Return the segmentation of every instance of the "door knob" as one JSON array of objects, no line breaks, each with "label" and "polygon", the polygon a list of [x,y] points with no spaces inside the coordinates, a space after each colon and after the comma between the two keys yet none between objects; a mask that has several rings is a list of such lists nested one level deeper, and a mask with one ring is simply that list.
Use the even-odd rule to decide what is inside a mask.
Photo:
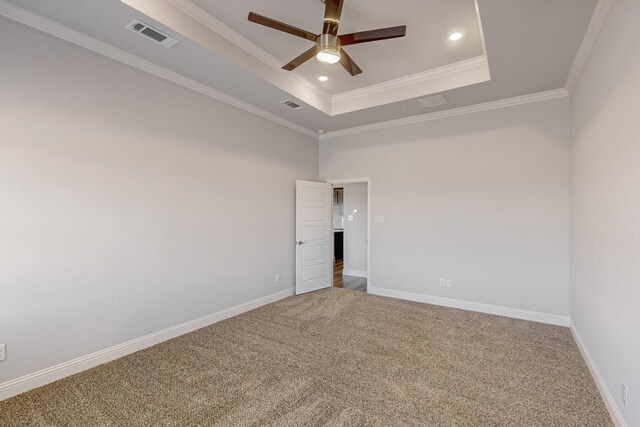
[{"label": "door knob", "polygon": [[299,245],[301,245],[307,242],[302,241],[297,241],[298,246]]}]

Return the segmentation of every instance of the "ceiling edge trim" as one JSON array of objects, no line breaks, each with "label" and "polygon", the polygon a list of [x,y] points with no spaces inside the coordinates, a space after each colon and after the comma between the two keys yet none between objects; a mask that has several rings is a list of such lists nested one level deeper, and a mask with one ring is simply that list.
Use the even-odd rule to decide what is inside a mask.
[{"label": "ceiling edge trim", "polygon": [[333,95],[332,102],[342,102],[369,95],[396,89],[405,86],[448,75],[452,73],[476,68],[476,67],[489,64],[485,55],[476,57],[413,74],[361,88],[348,91]]},{"label": "ceiling edge trim", "polygon": [[478,0],[474,0],[474,6],[476,13],[476,18],[480,34],[482,50],[483,50],[483,56],[488,57],[485,40],[484,34],[484,30],[482,24],[480,9],[478,4]]},{"label": "ceiling edge trim", "polygon": [[487,57],[479,56],[454,63],[388,81],[373,85],[334,95],[332,99],[331,116],[335,115],[413,98],[418,94],[422,96],[490,80],[490,75]]},{"label": "ceiling edge trim", "polygon": [[232,43],[269,65],[273,67],[288,78],[314,92],[319,96],[328,100],[332,97],[328,92],[314,84],[304,77],[298,74],[289,72],[281,69],[282,63],[276,58],[263,49],[210,14],[201,8],[191,0],[165,0],[171,5],[225,38]]},{"label": "ceiling edge trim", "polygon": [[596,43],[597,39],[608,16],[612,6],[615,0],[598,0],[592,16],[572,64],[564,86],[568,92],[572,92],[575,88],[584,67]]},{"label": "ceiling edge trim", "polygon": [[526,104],[567,97],[569,96],[569,92],[563,88],[541,92],[510,98],[483,103],[457,108],[430,113],[366,125],[333,131],[328,132],[319,136],[320,141],[348,135],[349,135],[413,124],[434,120],[458,116]]},{"label": "ceiling edge trim", "polygon": [[[322,100],[323,105],[317,105],[311,100],[292,93],[303,101],[331,116],[347,113],[412,98],[417,90],[421,96],[491,80],[485,42],[477,0],[474,0],[475,13],[481,36],[482,55],[387,81],[332,95],[328,92],[297,73],[281,70],[282,62],[265,50],[200,7],[191,0],[166,0],[167,3],[251,56],[297,86],[303,86],[303,92],[312,91],[315,97]],[[270,81],[264,75],[254,69],[252,72],[265,80]],[[291,91],[271,82],[287,92]],[[411,91],[412,95],[407,96],[407,90]],[[456,83],[446,85],[449,80]],[[123,0],[126,4],[129,0]]]},{"label": "ceiling edge trim", "polygon": [[0,15],[14,21],[46,33],[71,43],[169,81],[249,113],[300,133],[315,138],[319,137],[317,132],[304,127],[218,90],[203,84],[130,53],[59,23],[5,1],[0,0]]},{"label": "ceiling edge trim", "polygon": [[326,114],[330,113],[330,99],[324,96],[297,81],[292,79],[279,68],[275,68],[238,46],[234,43],[165,0],[119,0],[130,7],[163,25],[172,31],[198,44],[202,47],[261,78],[270,84],[286,92],[300,101],[312,106]]}]

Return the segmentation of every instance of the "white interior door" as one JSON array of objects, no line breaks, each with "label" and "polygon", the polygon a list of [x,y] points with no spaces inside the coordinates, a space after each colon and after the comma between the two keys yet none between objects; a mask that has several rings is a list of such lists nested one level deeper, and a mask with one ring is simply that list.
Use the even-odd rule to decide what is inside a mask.
[{"label": "white interior door", "polygon": [[333,256],[332,200],[332,185],[327,183],[304,181],[296,181],[296,295],[332,286]]}]

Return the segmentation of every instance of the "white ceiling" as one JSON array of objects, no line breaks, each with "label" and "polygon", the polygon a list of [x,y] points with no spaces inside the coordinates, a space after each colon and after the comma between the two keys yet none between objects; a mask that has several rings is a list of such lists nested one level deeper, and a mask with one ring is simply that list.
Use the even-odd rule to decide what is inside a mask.
[{"label": "white ceiling", "polygon": [[[383,66],[378,72],[375,61],[370,62],[371,70],[367,74],[372,84],[361,86],[363,76],[352,77],[340,71],[341,65],[324,66],[335,71],[338,81],[342,80],[347,91],[330,94],[314,76],[310,79],[305,78],[297,69],[292,72],[281,70],[283,60],[276,58],[270,53],[253,42],[190,0],[122,0],[123,2],[201,46],[249,71],[311,106],[331,116],[374,107],[486,81],[490,79],[488,63],[484,50],[475,3],[467,2],[459,14],[468,16],[472,42],[474,24],[476,28],[476,52],[483,55],[469,58],[461,58],[458,62],[446,63],[446,59],[455,57],[448,52],[446,33],[438,35],[440,49],[432,53],[440,58],[439,67],[423,70],[419,69],[422,61],[406,49],[386,49],[391,40],[376,43],[384,54],[400,54],[413,73],[406,75],[403,68],[389,66],[389,70],[393,70],[392,79],[386,79]],[[249,25],[237,18],[244,32],[264,30],[253,24]],[[250,9],[241,7],[231,14],[234,18],[248,15]],[[294,0],[283,0],[282,6],[287,11],[302,2],[290,3]],[[288,37],[287,43],[301,41]],[[415,43],[412,49],[421,49],[419,43]],[[283,37],[270,30],[269,35]],[[392,40],[400,43],[413,39]],[[279,43],[272,43],[268,48],[273,48]],[[437,19],[430,18],[434,26]],[[464,39],[455,44],[465,44]],[[255,40],[262,39],[256,34]],[[308,68],[314,65],[304,64]]]},{"label": "white ceiling", "polygon": [[[345,47],[347,52],[363,71],[361,75],[351,76],[340,66],[323,64],[315,60],[308,61],[294,71],[316,84],[318,75],[326,75],[331,79],[320,86],[332,94],[351,90],[439,67],[483,55],[483,47],[474,0],[405,0],[401,2],[362,0],[345,0],[339,30],[339,34],[403,25],[407,25],[407,35],[401,38]],[[317,34],[321,33],[324,10],[324,4],[319,0],[237,0],[233,2],[223,2],[215,0],[192,0],[196,5],[272,55],[283,65],[313,46],[312,42],[259,25],[249,22],[246,15],[251,11]],[[447,35],[454,31],[464,31],[465,39],[455,42],[449,41]]]},{"label": "white ceiling", "polygon": [[[560,88],[564,85],[572,62],[585,31],[597,0],[478,0],[491,78],[486,82],[444,91],[449,104],[425,110],[414,98],[338,115],[331,116],[309,105],[299,110],[290,110],[280,104],[282,99],[293,98],[290,94],[252,72],[223,57],[117,0],[58,0],[54,1],[10,0],[14,4],[48,18],[249,103],[309,129],[330,131],[395,119]],[[287,0],[222,2],[211,0],[196,0],[199,6],[206,8],[224,7],[224,11],[251,9],[256,12],[302,27],[312,24],[312,14],[322,15],[322,5],[319,0]],[[414,12],[425,0],[396,0],[393,4],[398,6],[393,19],[388,21],[372,11],[384,3],[378,0],[346,0],[343,31],[361,30],[407,23],[409,35],[416,21]],[[414,61],[410,51],[394,49],[401,55],[397,69],[389,63],[380,72],[369,64],[377,52],[348,51],[370,77],[366,84],[452,59],[460,52],[440,52],[440,58],[420,58]],[[243,34],[279,60],[287,61],[297,54],[297,43],[301,41],[305,50],[305,41],[278,34],[273,30],[249,25]],[[126,29],[126,25],[137,17],[180,40],[177,46],[166,49]],[[336,86],[325,90],[339,91],[362,83],[335,80]],[[300,73],[309,79],[315,78],[313,63]],[[239,18],[235,25],[226,15],[217,17],[231,27],[245,21]],[[271,4],[289,4],[286,11]],[[381,42],[391,46],[398,39]],[[449,22],[439,31],[447,33],[444,27],[454,25]],[[437,22],[437,12],[430,12]],[[456,4],[470,3],[456,0]],[[310,10],[308,18],[303,11]],[[431,3],[451,3],[435,1]]]}]

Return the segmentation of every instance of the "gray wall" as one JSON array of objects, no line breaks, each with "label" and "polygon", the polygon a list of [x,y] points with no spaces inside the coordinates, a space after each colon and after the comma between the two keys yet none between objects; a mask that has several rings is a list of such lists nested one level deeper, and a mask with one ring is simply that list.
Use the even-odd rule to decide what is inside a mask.
[{"label": "gray wall", "polygon": [[[385,224],[371,223],[371,286],[563,315],[569,314],[569,100],[560,99],[329,139],[320,142],[320,175],[322,179],[371,178],[371,216],[385,216]],[[439,278],[452,279],[452,288],[440,288]]]},{"label": "gray wall", "polygon": [[[367,265],[367,183],[343,184],[344,193],[344,274],[352,274],[358,272],[366,275]],[[348,216],[353,216],[353,221],[348,220]],[[354,209],[358,209],[358,213],[353,213]]]},{"label": "gray wall", "polygon": [[[617,0],[614,5],[588,61],[572,97],[573,140],[572,145],[572,264],[571,313],[573,323],[605,381],[612,396],[629,426],[640,426],[640,109],[640,3],[636,0]],[[624,381],[629,388],[629,408],[624,407],[621,400],[621,385]]]},{"label": "gray wall", "polygon": [[[0,18],[0,64],[0,343],[7,343],[8,360],[0,363],[1,382],[294,286],[294,200],[296,179],[318,180],[318,142],[150,75],[20,25]],[[274,274],[281,273],[282,283],[275,285]]]}]

